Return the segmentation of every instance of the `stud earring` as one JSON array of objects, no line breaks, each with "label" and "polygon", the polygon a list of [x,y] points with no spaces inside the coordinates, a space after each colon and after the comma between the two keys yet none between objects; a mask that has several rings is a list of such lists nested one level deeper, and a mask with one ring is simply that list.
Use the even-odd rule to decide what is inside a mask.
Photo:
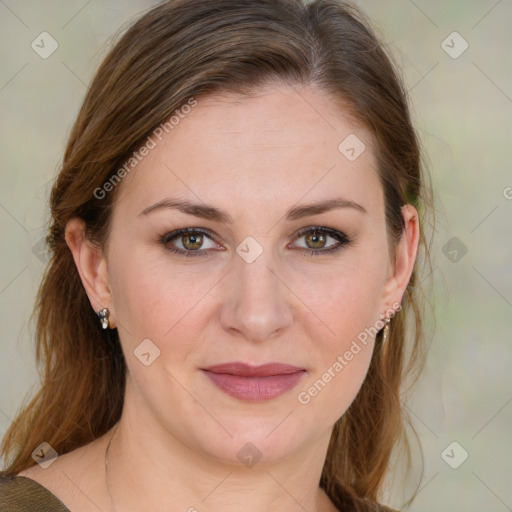
[{"label": "stud earring", "polygon": [[109,313],[110,315],[108,308],[102,308],[97,314],[100,320],[101,325],[102,329],[106,330],[109,326]]},{"label": "stud earring", "polygon": [[383,327],[383,334],[382,341],[383,345],[387,341],[389,334],[389,327],[390,321],[391,321],[389,317],[387,317],[383,320],[386,322],[384,329]]}]

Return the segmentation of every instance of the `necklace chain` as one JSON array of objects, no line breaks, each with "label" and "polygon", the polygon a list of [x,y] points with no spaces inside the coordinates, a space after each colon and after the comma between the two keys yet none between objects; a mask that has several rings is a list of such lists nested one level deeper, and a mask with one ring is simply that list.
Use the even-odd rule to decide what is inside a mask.
[{"label": "necklace chain", "polygon": [[117,512],[113,503],[113,499],[110,490],[108,480],[108,458],[111,447],[112,442],[116,435],[118,430],[119,423],[117,424],[116,424],[114,432],[107,446],[105,453],[105,480],[108,494],[110,499],[111,507],[114,512]]}]

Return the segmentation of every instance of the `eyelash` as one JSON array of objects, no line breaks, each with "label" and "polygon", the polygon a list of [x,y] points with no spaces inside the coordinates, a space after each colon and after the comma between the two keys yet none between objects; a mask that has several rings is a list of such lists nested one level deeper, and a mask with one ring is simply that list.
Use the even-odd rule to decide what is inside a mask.
[{"label": "eyelash", "polygon": [[[339,244],[330,247],[326,249],[308,249],[302,248],[296,249],[300,252],[309,254],[310,256],[332,254],[338,251],[345,246],[352,244],[353,240],[343,233],[337,230],[325,227],[313,226],[304,228],[297,233],[297,240],[308,233],[319,233],[327,235],[339,241]],[[191,257],[207,255],[208,251],[204,250],[187,251],[167,245],[172,241],[184,235],[195,234],[205,235],[209,238],[213,240],[213,236],[212,232],[206,229],[190,228],[185,228],[161,235],[159,242],[169,251],[182,256]]]}]

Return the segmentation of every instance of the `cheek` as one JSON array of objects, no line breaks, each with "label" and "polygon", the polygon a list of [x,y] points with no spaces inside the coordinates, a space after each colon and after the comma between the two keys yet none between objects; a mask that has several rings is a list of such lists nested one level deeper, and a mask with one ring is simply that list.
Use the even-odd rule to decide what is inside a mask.
[{"label": "cheek", "polygon": [[305,414],[314,414],[315,421],[333,424],[342,416],[356,397],[365,379],[374,349],[376,302],[371,289],[360,286],[353,287],[344,281],[338,292],[331,295],[323,310],[325,314],[322,319],[328,325],[330,330],[328,335],[314,337],[314,333],[310,332],[310,338],[316,341],[316,346],[311,348],[316,360],[311,376],[300,389],[297,398],[299,403],[305,407]]},{"label": "cheek", "polygon": [[[317,358],[311,378],[301,386],[297,398],[299,403],[305,407],[305,414],[314,414],[316,418],[332,423],[342,416],[355,398],[366,376],[373,352],[375,336],[381,326],[379,322],[380,293],[385,267],[375,260],[359,258],[357,262],[316,282],[324,282],[329,291],[323,295],[309,293],[305,302],[312,305],[311,310],[319,312],[320,322],[310,322],[310,340],[316,340],[311,349]],[[308,287],[303,287],[303,293],[307,293]]]},{"label": "cheek", "polygon": [[324,326],[323,333],[327,335],[328,342],[326,346],[328,352],[342,349],[348,341],[353,339],[366,329],[374,325],[379,318],[387,261],[360,253],[352,253],[343,259],[343,263],[331,269],[326,269],[316,273],[314,278],[304,280],[299,291],[306,305],[310,306],[311,310],[317,313]]},{"label": "cheek", "polygon": [[115,314],[124,343],[126,349],[132,349],[145,339],[151,339],[157,346],[162,348],[172,340],[173,349],[179,349],[180,344],[190,346],[193,330],[197,333],[198,323],[204,316],[202,299],[215,284],[215,279],[198,273],[192,269],[173,265],[160,255],[153,257],[134,251],[119,259],[114,256],[113,261],[117,262],[111,273],[111,285],[115,301]]}]

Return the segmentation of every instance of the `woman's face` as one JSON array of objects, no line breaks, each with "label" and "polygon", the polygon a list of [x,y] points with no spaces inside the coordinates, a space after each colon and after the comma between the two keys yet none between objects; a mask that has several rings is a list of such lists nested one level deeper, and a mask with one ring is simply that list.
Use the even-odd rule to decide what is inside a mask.
[{"label": "woman's face", "polygon": [[[334,424],[355,398],[367,372],[374,344],[373,327],[382,328],[381,315],[400,302],[411,270],[411,241],[393,263],[390,256],[384,214],[384,199],[368,132],[350,123],[329,97],[313,87],[299,88],[273,87],[252,98],[229,95],[203,97],[168,133],[163,133],[139,164],[123,179],[113,213],[110,235],[104,254],[106,287],[95,289],[102,302],[91,299],[96,310],[108,305],[113,323],[118,329],[129,370],[125,407],[136,408],[142,424],[158,425],[196,453],[236,462],[249,453],[265,462],[275,461],[328,438]],[[222,368],[219,373],[204,371],[207,367],[236,362],[256,366],[277,362],[301,370],[284,377],[282,368],[270,368],[271,378],[224,375],[237,370]],[[185,235],[176,233],[184,228],[194,231]]]}]

